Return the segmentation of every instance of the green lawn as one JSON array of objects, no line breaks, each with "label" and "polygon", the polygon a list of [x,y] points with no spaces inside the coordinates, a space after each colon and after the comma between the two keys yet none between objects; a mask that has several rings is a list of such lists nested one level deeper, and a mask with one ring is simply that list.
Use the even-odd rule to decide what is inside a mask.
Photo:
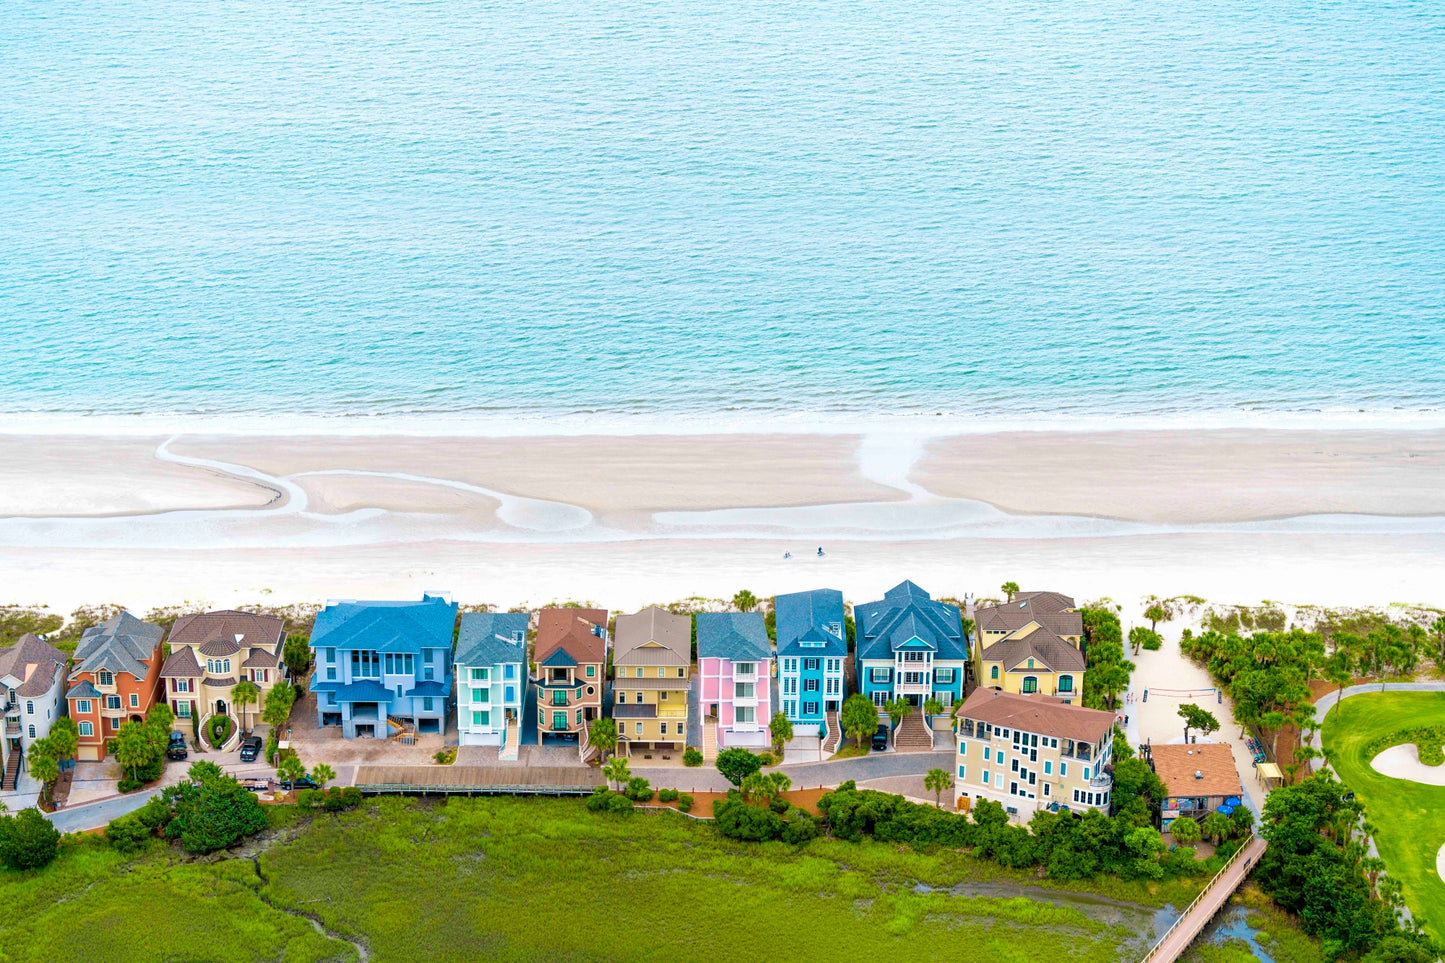
[{"label": "green lawn", "polygon": [[[750,961],[761,953],[806,959],[865,958],[1012,963],[1110,962],[1139,956],[1145,947],[1154,905],[1188,903],[1198,883],[1128,883],[1112,878],[1063,887],[950,851],[922,855],[902,846],[815,840],[801,851],[777,842],[760,846],[725,841],[709,825],[669,811],[620,817],[590,814],[579,800],[500,798],[436,802],[387,797],[348,814],[301,817],[290,809],[271,810],[277,839],[228,858],[193,860],[158,841],[140,858],[120,858],[99,839],[68,841],[56,863],[33,875],[0,871],[0,963],[194,960],[200,963],[351,961],[357,957],[351,944],[325,937],[284,909],[316,916],[328,930],[367,946],[375,963],[468,961]],[[1064,906],[1041,901],[1040,886]]]},{"label": "green lawn", "polygon": [[1379,736],[1410,728],[1445,725],[1445,693],[1368,693],[1342,700],[1324,722],[1324,746],[1341,779],[1355,790],[1367,808],[1367,819],[1377,827],[1376,843],[1389,873],[1401,881],[1409,908],[1437,940],[1445,936],[1445,885],[1436,872],[1436,853],[1445,841],[1445,789],[1382,776],[1371,767],[1365,751],[1366,743]]}]

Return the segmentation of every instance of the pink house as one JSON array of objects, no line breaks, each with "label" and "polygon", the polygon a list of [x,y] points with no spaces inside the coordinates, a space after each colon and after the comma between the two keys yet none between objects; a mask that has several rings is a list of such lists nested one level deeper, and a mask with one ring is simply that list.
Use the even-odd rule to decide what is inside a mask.
[{"label": "pink house", "polygon": [[704,742],[713,737],[717,749],[767,746],[771,741],[768,727],[773,711],[771,688],[773,656],[763,617],[760,613],[703,613],[696,616],[700,685],[700,704],[704,722]]}]

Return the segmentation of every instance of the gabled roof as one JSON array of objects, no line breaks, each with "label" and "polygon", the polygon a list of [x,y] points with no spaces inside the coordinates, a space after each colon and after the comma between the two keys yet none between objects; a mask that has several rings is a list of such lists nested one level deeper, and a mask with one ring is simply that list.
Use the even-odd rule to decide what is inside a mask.
[{"label": "gabled roof", "polygon": [[331,602],[317,615],[310,640],[311,647],[333,647],[344,649],[418,653],[423,648],[451,649],[457,605],[437,596],[424,596],[420,602],[399,601]]},{"label": "gabled roof", "polygon": [[539,664],[542,666],[552,668],[563,668],[576,667],[579,663],[570,654],[565,647],[560,647]]},{"label": "gabled roof", "polygon": [[198,646],[203,655],[214,657],[232,655],[244,648],[254,649],[261,648],[273,653],[279,652],[285,625],[280,617],[232,610],[221,610],[184,616],[177,620],[170,633],[169,641],[173,652],[180,646]]},{"label": "gabled roof", "polygon": [[66,698],[97,699],[100,697],[100,693],[89,680],[82,680],[67,690]]},{"label": "gabled roof", "polygon": [[614,641],[614,666],[672,666],[683,667],[691,665],[691,616],[675,615],[654,605],[635,614],[618,616]]},{"label": "gabled roof", "polygon": [[1071,643],[1048,630],[1032,624],[1019,632],[992,644],[983,650],[981,658],[983,662],[1001,662],[1006,671],[1012,671],[1021,666],[1026,666],[1027,659],[1032,657],[1046,669],[1056,672],[1082,672],[1085,668],[1085,659],[1081,652]]},{"label": "gabled roof", "polygon": [[605,635],[608,616],[607,610],[586,608],[550,608],[539,612],[539,621],[533,656],[536,661],[545,665],[549,657],[561,649],[573,660],[572,664],[605,663],[607,646]]},{"label": "gabled roof", "polygon": [[417,682],[414,687],[406,691],[405,696],[410,697],[445,697],[449,695],[449,690],[444,683],[431,680]]},{"label": "gabled roof", "polygon": [[241,668],[269,668],[276,667],[279,662],[278,655],[261,648],[256,648],[242,664]]},{"label": "gabled roof", "polygon": [[934,651],[936,659],[961,661],[968,658],[968,647],[962,631],[961,614],[956,606],[932,600],[929,594],[912,582],[906,581],[886,592],[883,600],[856,607],[857,629],[857,658],[861,660],[892,660],[895,650],[924,648]]},{"label": "gabled roof", "polygon": [[1083,633],[1082,614],[1071,610],[1074,600],[1057,592],[1028,592],[1016,594],[1014,601],[976,609],[973,616],[979,633],[1015,632],[1033,621],[1059,636],[1081,637]]},{"label": "gabled roof", "polygon": [[192,648],[185,646],[174,649],[163,665],[160,674],[162,678],[197,678],[202,674],[202,670],[195,656]]},{"label": "gabled roof", "polygon": [[[847,655],[845,610],[842,592],[830,589],[819,589],[775,596],[774,604],[778,656],[843,656]],[[839,627],[839,634],[832,633],[829,628],[833,623]]]},{"label": "gabled roof", "polygon": [[[503,663],[522,663],[526,661],[526,642],[529,617],[525,612],[488,613],[466,613],[462,615],[455,663],[468,666],[488,666]],[[519,635],[521,641],[514,641]]]},{"label": "gabled roof", "polygon": [[1166,786],[1167,797],[1187,797],[1242,796],[1242,787],[1230,745],[1220,743],[1151,745],[1149,749],[1156,773]]},{"label": "gabled roof", "polygon": [[701,613],[696,616],[698,651],[699,658],[721,658],[736,662],[760,661],[771,657],[771,646],[766,629],[764,616],[758,612],[745,613]]},{"label": "gabled roof", "polygon": [[15,691],[18,697],[34,697],[46,694],[55,683],[57,672],[63,671],[66,661],[66,655],[33,633],[27,633],[11,647],[0,650],[0,678],[9,677],[17,681]]},{"label": "gabled roof", "polygon": [[348,703],[361,702],[368,702],[389,703],[393,697],[393,693],[386,686],[375,680],[359,680],[348,684],[337,686],[333,691],[335,701]]},{"label": "gabled roof", "polygon": [[1112,713],[1064,703],[1059,699],[1040,694],[1022,695],[991,689],[981,688],[975,690],[955,713],[958,718],[965,718],[1035,734],[1067,739],[1094,745],[1113,729],[1114,718]]},{"label": "gabled roof", "polygon": [[162,626],[142,621],[125,611],[101,624],[85,630],[75,652],[75,672],[94,672],[104,669],[113,673],[128,672],[138,679],[145,679],[149,670],[148,662],[154,655],[166,631]]}]

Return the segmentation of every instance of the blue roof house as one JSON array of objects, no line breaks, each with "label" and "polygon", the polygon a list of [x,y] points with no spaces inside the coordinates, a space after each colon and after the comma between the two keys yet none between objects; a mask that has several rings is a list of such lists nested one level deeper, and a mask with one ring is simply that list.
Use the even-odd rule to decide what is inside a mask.
[{"label": "blue roof house", "polygon": [[797,729],[817,725],[820,735],[827,735],[826,715],[839,711],[846,694],[844,666],[847,655],[845,610],[842,593],[830,588],[776,596],[774,603],[779,669],[779,699],[783,712]]},{"label": "blue roof house", "polygon": [[880,707],[899,695],[914,705],[922,705],[929,696],[936,696],[947,707],[961,699],[964,674],[969,659],[969,641],[963,632],[959,607],[933,600],[927,592],[908,580],[886,592],[883,600],[856,606],[857,632],[856,666],[860,690]]},{"label": "blue roof house", "polygon": [[459,744],[500,746],[504,757],[513,758],[520,736],[520,723],[528,676],[527,651],[528,612],[464,613],[461,618],[455,666],[457,693]]},{"label": "blue roof house", "polygon": [[404,732],[443,733],[452,687],[452,641],[458,605],[440,596],[424,595],[420,602],[331,602],[317,615],[310,640],[316,670],[310,690],[317,694],[318,725],[341,727],[344,738],[383,738]]}]

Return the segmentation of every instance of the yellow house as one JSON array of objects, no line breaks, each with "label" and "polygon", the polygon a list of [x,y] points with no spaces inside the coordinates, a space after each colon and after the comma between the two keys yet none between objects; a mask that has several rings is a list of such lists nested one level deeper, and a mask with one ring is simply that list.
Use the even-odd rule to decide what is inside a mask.
[{"label": "yellow house", "polygon": [[1056,591],[1018,592],[1010,602],[968,610],[965,614],[974,620],[979,649],[984,649],[997,642],[1002,641],[1032,623],[1044,628],[1080,648],[1083,634],[1082,616],[1075,608],[1075,600]]},{"label": "yellow house", "polygon": [[1086,660],[1076,644],[1033,622],[1029,623],[980,651],[976,671],[980,687],[1027,695],[1038,693],[1056,697],[1068,704],[1080,696]]},{"label": "yellow house", "polygon": [[613,716],[617,725],[619,751],[629,755],[639,750],[680,751],[686,746],[689,689],[692,664],[691,653],[691,616],[672,614],[655,606],[634,614],[617,617],[614,644]]}]

